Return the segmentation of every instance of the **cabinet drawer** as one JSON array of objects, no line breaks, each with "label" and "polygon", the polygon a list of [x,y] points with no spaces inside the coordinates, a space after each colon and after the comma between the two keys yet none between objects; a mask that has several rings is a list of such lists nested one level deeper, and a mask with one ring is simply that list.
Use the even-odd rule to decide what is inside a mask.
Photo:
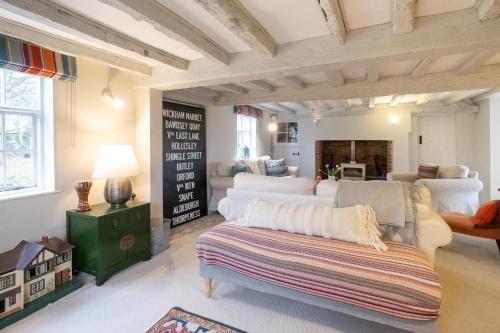
[{"label": "cabinet drawer", "polygon": [[112,229],[116,229],[126,227],[128,226],[129,222],[128,214],[126,213],[115,214],[117,213],[110,215],[102,218],[103,229],[107,230]]},{"label": "cabinet drawer", "polygon": [[138,207],[132,210],[128,215],[129,222],[132,226],[132,224],[141,223],[146,223],[149,219],[149,207],[145,206],[141,207]]}]

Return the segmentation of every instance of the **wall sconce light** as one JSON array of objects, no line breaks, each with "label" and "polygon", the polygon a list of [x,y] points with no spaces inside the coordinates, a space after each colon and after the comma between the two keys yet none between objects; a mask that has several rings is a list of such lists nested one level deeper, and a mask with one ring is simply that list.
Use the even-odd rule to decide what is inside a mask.
[{"label": "wall sconce light", "polygon": [[112,78],[115,74],[117,70],[112,68],[108,68],[108,74],[107,85],[102,91],[102,98],[104,102],[111,103],[111,104],[114,109],[121,109],[124,105],[124,104],[123,100],[114,97],[112,92],[110,88],[110,82]]},{"label": "wall sconce light", "polygon": [[319,126],[319,119],[313,119],[313,127],[316,128]]},{"label": "wall sconce light", "polygon": [[272,116],[271,114],[271,121],[268,126],[268,130],[272,132],[276,132],[277,130],[277,116],[273,114]]},{"label": "wall sconce light", "polygon": [[395,124],[399,122],[400,119],[398,115],[389,115],[389,118],[388,119],[391,124]]}]

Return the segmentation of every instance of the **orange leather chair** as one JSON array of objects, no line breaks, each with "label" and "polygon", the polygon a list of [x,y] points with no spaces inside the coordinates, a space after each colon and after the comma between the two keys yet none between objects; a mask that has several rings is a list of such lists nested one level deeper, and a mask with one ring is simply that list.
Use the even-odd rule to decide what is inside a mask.
[{"label": "orange leather chair", "polygon": [[453,232],[484,238],[497,240],[495,241],[500,252],[500,207],[499,205],[497,216],[491,224],[487,225],[474,224],[475,216],[456,212],[443,212],[439,214],[448,225],[449,225]]}]

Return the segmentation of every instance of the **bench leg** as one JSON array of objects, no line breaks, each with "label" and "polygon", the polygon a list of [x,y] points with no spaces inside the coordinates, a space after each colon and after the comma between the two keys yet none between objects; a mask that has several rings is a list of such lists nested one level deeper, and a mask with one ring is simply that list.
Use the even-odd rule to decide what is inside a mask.
[{"label": "bench leg", "polygon": [[211,298],[212,295],[213,279],[208,277],[204,279],[205,290],[205,294],[207,298]]},{"label": "bench leg", "polygon": [[497,239],[496,242],[498,250],[500,251],[500,239]]}]

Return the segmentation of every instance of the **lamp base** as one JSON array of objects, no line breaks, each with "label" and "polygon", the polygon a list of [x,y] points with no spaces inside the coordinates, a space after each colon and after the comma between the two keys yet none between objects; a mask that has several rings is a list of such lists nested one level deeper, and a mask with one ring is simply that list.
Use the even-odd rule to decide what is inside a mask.
[{"label": "lamp base", "polygon": [[125,178],[113,178],[107,179],[105,184],[104,191],[104,196],[106,201],[110,204],[112,208],[121,208],[126,206],[126,202],[129,201],[132,195],[132,188],[131,183],[129,178],[123,177]]}]

